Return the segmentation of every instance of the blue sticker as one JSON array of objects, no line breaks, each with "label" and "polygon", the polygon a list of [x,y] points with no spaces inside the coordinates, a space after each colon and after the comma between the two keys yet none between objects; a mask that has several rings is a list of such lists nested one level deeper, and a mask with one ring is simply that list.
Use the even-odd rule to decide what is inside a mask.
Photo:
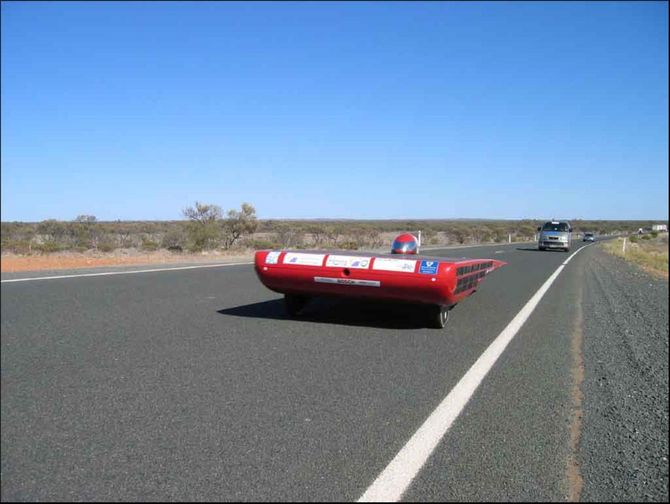
[{"label": "blue sticker", "polygon": [[437,261],[426,260],[422,260],[420,266],[419,273],[425,274],[429,274],[433,275],[437,274],[437,270],[439,262]]}]

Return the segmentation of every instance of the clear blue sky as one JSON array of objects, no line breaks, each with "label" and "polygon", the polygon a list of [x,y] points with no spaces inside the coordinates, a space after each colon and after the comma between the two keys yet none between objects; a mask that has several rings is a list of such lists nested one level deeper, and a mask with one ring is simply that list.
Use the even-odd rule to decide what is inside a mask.
[{"label": "clear blue sky", "polygon": [[236,209],[244,200],[255,205],[259,218],[523,218],[668,219],[668,4],[663,2],[471,2],[307,3],[2,2],[2,220],[72,219],[85,212],[101,219],[181,219],[181,210],[196,200]]}]

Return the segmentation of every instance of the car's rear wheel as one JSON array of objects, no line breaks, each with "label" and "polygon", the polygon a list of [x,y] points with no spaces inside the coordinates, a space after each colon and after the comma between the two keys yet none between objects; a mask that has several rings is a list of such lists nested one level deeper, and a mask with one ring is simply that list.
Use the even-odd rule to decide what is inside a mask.
[{"label": "car's rear wheel", "polygon": [[308,296],[299,295],[291,294],[285,294],[284,299],[285,303],[285,307],[288,315],[293,318],[299,316],[302,311],[309,300]]}]

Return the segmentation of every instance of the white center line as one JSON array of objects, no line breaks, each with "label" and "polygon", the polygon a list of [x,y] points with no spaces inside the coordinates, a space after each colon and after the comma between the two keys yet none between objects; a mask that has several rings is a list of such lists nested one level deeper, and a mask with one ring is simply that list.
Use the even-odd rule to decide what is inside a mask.
[{"label": "white center line", "polygon": [[569,256],[553,273],[500,334],[496,338],[431,414],[360,498],[357,502],[398,502],[413,480],[461,412],[480,384],[507,346],[523,325],[563,269],[571,259],[588,245],[579,249]]},{"label": "white center line", "polygon": [[29,281],[46,280],[72,278],[102,276],[135,274],[153,272],[157,272],[183,270],[205,268],[223,267],[228,266],[246,265],[253,264],[253,262],[239,262],[235,263],[222,263],[181,267],[148,269],[141,270],[125,271],[101,272],[97,273],[77,274],[39,277],[31,277],[1,280],[0,283],[24,282]]}]

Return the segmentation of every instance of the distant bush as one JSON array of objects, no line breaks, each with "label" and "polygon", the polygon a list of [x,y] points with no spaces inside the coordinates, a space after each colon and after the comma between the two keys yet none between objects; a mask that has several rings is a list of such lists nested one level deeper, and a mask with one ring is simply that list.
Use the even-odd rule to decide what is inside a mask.
[{"label": "distant bush", "polygon": [[59,243],[63,245],[68,235],[68,223],[53,219],[49,219],[38,224],[36,230],[38,234],[47,237],[47,241],[53,244]]},{"label": "distant bush", "polygon": [[26,240],[3,240],[3,251],[7,251],[12,252],[18,254],[28,254],[32,252],[32,245],[30,241]]},{"label": "distant bush", "polygon": [[305,237],[305,233],[298,228],[295,227],[288,224],[280,224],[276,226],[277,232],[272,237],[272,242],[277,244],[283,248],[298,248],[304,243]]},{"label": "distant bush", "polygon": [[340,248],[350,250],[358,250],[359,247],[357,243],[353,241],[345,241],[347,242],[342,242],[339,246]]},{"label": "distant bush", "polygon": [[629,238],[632,243],[637,243],[639,240],[638,236],[634,235],[633,235]]},{"label": "distant bush", "polygon": [[169,229],[163,236],[161,240],[161,247],[165,248],[172,251],[182,251],[187,241],[187,237],[185,232],[182,226],[179,226]]},{"label": "distant bush", "polygon": [[[154,245],[178,253],[185,250],[200,250],[241,246],[255,249],[268,248],[343,248],[355,249],[388,248],[393,235],[403,232],[417,233],[421,229],[423,245],[487,243],[492,242],[506,242],[510,233],[514,242],[531,241],[536,235],[536,228],[544,221],[527,219],[521,220],[451,219],[413,220],[409,219],[383,220],[336,220],[332,219],[294,220],[257,220],[253,206],[245,203],[238,209],[225,212],[219,206],[198,204],[184,212],[185,220],[161,221],[98,221],[94,215],[81,214],[69,222],[50,219],[39,222],[0,222],[1,251],[27,254],[33,252],[47,253],[63,250],[84,251],[94,249],[105,252],[120,248],[154,249]],[[628,236],[635,234],[639,228],[650,229],[656,221],[592,221],[572,219],[574,232],[594,231],[602,235],[613,234]],[[660,238],[668,234],[652,232],[648,236]],[[642,239],[635,235],[631,242]],[[143,246],[143,237],[150,242]]]},{"label": "distant bush", "polygon": [[651,236],[647,234],[646,234],[641,237],[644,240],[650,240],[651,238]]},{"label": "distant bush", "polygon": [[257,240],[248,240],[245,242],[247,247],[254,249],[254,250],[271,249],[281,248],[280,244],[274,241],[268,240],[264,240],[261,239]]},{"label": "distant bush", "polygon": [[40,244],[36,244],[32,246],[33,250],[42,252],[43,253],[52,253],[61,251],[66,250],[70,247],[69,246],[50,240]]},{"label": "distant bush", "polygon": [[652,231],[651,234],[652,237],[655,238],[658,236],[658,232],[656,231]]},{"label": "distant bush", "polygon": [[158,250],[159,246],[160,245],[156,242],[152,240],[145,237],[145,238],[142,239],[141,248],[142,250],[149,251],[153,251]]},{"label": "distant bush", "polygon": [[99,243],[97,249],[102,252],[110,252],[116,249],[117,245],[111,241],[104,241]]}]

